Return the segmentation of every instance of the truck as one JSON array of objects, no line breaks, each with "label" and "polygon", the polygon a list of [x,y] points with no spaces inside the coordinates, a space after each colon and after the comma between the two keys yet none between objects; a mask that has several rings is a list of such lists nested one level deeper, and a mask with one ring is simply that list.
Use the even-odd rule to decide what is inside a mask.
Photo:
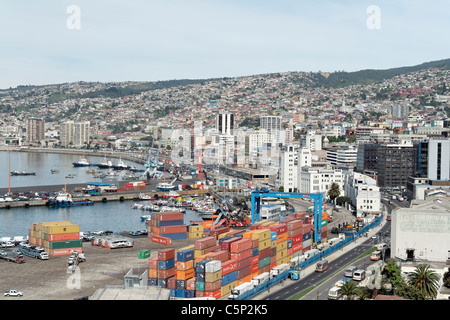
[{"label": "truck", "polygon": [[290,268],[290,264],[289,264],[286,263],[275,266],[271,271],[271,273],[273,276],[277,276],[283,273],[284,272],[288,271]]},{"label": "truck", "polygon": [[270,277],[270,273],[268,272],[264,272],[259,275],[254,277],[251,281],[251,282],[255,287],[259,285],[269,281]]},{"label": "truck", "polygon": [[23,296],[23,293],[19,291],[15,290],[10,290],[6,292],[4,292],[4,296],[21,296],[19,297]]},{"label": "truck", "polygon": [[250,282],[246,282],[242,284],[237,286],[231,290],[231,294],[228,297],[229,300],[236,300],[241,296],[242,296],[246,293],[247,293],[254,288],[254,285]]},{"label": "truck", "polygon": [[68,260],[68,265],[77,265],[82,262],[84,262],[86,261],[86,257],[84,253],[80,253],[77,251],[73,251],[71,255]]},{"label": "truck", "polygon": [[18,251],[24,255],[34,258],[44,260],[48,260],[49,258],[49,256],[47,252],[45,252],[43,248],[39,248],[34,246],[30,246],[26,245],[27,246],[22,245],[20,247],[19,245]]},{"label": "truck", "polygon": [[290,261],[290,267],[296,267],[303,263],[305,260],[306,262],[306,256],[304,255],[298,255],[300,256],[293,257]]},{"label": "truck", "polygon": [[309,259],[321,253],[320,252],[318,249],[312,249],[310,250],[309,250],[304,253],[307,259]]},{"label": "truck", "polygon": [[23,256],[20,252],[14,251],[6,251],[0,250],[0,258],[5,260],[17,263],[24,263],[25,261],[24,257]]}]

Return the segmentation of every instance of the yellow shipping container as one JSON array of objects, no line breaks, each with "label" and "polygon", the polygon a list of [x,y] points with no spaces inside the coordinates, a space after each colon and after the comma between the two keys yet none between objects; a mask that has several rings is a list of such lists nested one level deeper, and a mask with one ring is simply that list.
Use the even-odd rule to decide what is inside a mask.
[{"label": "yellow shipping container", "polygon": [[194,250],[194,246],[193,244],[179,249],[177,249],[178,253],[179,251],[188,250]]},{"label": "yellow shipping container", "polygon": [[199,232],[203,233],[204,228],[203,225],[190,225],[189,228],[189,232]]},{"label": "yellow shipping container", "polygon": [[188,238],[193,239],[195,239],[202,238],[203,232],[189,232],[188,234]]},{"label": "yellow shipping container", "polygon": [[256,238],[260,240],[258,241],[263,241],[269,239],[271,239],[271,233],[270,229],[261,229],[259,230],[252,230],[251,236],[253,237],[251,238]]},{"label": "yellow shipping container", "polygon": [[284,259],[282,258],[287,258],[288,254],[287,256],[287,249],[279,251],[277,250],[276,256],[277,264],[279,264],[278,261],[279,260]]},{"label": "yellow shipping container", "polygon": [[286,256],[286,257],[278,259],[277,258],[276,264],[278,265],[288,263],[290,262],[290,260],[289,256]]},{"label": "yellow shipping container", "polygon": [[263,250],[267,248],[270,248],[271,247],[271,243],[270,238],[269,240],[259,241],[258,246],[259,251]]},{"label": "yellow shipping container", "polygon": [[287,250],[287,240],[279,243],[277,243],[276,247],[277,249],[277,253],[280,250]]},{"label": "yellow shipping container", "polygon": [[229,295],[230,294],[232,289],[237,286],[237,279],[236,281],[230,282],[230,283],[226,285],[221,287],[221,296]]},{"label": "yellow shipping container", "polygon": [[220,270],[216,272],[205,272],[205,282],[214,282],[221,279],[222,271]]},{"label": "yellow shipping container", "polygon": [[271,248],[276,248],[277,244],[276,239],[275,241],[271,241]]},{"label": "yellow shipping container", "polygon": [[80,232],[80,226],[76,224],[72,224],[68,225],[61,225],[49,226],[45,226],[43,230],[43,233],[50,234],[56,234],[75,233]]}]

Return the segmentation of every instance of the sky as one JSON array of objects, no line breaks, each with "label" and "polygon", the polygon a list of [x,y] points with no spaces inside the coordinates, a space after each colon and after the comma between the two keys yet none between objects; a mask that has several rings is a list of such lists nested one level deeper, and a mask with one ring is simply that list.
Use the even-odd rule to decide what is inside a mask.
[{"label": "sky", "polygon": [[366,69],[383,69],[420,64],[424,62],[450,58],[450,0],[397,0],[385,1],[369,0],[319,0],[148,0],[32,0],[10,1],[1,0],[0,5],[0,89],[22,85],[37,85],[84,81],[153,81],[179,79],[201,79],[243,76],[278,72],[301,71],[312,72],[356,71]]}]

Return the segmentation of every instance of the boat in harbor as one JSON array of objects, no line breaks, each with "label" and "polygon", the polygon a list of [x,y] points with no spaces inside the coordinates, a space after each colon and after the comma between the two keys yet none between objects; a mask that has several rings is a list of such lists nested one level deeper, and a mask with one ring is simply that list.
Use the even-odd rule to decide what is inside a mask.
[{"label": "boat in harbor", "polygon": [[106,157],[99,165],[98,163],[98,167],[101,169],[110,169],[114,167],[112,162],[110,160],[106,160]]},{"label": "boat in harbor", "polygon": [[60,172],[60,170],[55,169],[51,169],[51,173],[54,174],[59,174]]},{"label": "boat in harbor", "polygon": [[66,188],[65,187],[62,191],[57,194],[55,198],[49,199],[49,200],[48,204],[53,207],[63,207],[80,206],[93,205],[94,203],[92,200],[88,199],[73,199],[72,195],[68,192],[67,193]]},{"label": "boat in harbor", "polygon": [[173,190],[170,191],[162,196],[164,198],[176,198],[180,197],[180,194]]},{"label": "boat in harbor", "polygon": [[36,172],[29,172],[23,171],[19,171],[15,170],[17,171],[12,171],[10,172],[11,176],[25,176],[36,175]]},{"label": "boat in harbor", "polygon": [[120,159],[117,163],[113,165],[114,170],[124,170],[128,169],[129,166],[127,165]]},{"label": "boat in harbor", "polygon": [[139,200],[144,201],[152,201],[156,200],[155,198],[150,195],[142,193],[140,193],[139,196]]},{"label": "boat in harbor", "polygon": [[73,166],[76,167],[86,167],[91,165],[89,161],[85,158],[81,158],[79,161],[75,162],[73,162]]}]

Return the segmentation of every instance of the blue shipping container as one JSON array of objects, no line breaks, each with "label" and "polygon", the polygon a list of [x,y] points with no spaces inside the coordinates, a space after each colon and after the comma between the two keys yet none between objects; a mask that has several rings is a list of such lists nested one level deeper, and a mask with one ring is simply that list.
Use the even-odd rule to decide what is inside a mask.
[{"label": "blue shipping container", "polygon": [[185,290],[185,297],[188,298],[195,298],[195,290]]},{"label": "blue shipping container", "polygon": [[175,233],[165,234],[161,234],[161,236],[172,239],[173,240],[178,240],[187,239],[187,232],[183,232],[179,233]]},{"label": "blue shipping container", "polygon": [[176,289],[169,289],[170,293],[171,298],[172,297],[176,297]]},{"label": "blue shipping container", "polygon": [[237,280],[237,270],[234,271],[222,276],[221,282],[221,286],[227,285],[228,284],[236,280]]},{"label": "blue shipping container", "polygon": [[252,253],[251,257],[252,256],[253,257],[258,255],[259,253],[259,248],[258,247],[256,248],[251,249]]},{"label": "blue shipping container", "polygon": [[171,268],[175,266],[175,260],[173,257],[172,259],[166,260],[158,260],[158,269],[162,270],[166,270]]},{"label": "blue shipping container", "polygon": [[271,231],[271,241],[276,241],[277,239],[277,233],[273,231]]},{"label": "blue shipping container", "polygon": [[311,232],[307,233],[302,235],[302,240],[305,241],[303,240],[307,240],[311,239]]},{"label": "blue shipping container", "polygon": [[151,286],[157,286],[158,284],[158,279],[156,278],[149,278],[148,281],[148,285]]},{"label": "blue shipping container", "polygon": [[179,289],[185,289],[186,287],[186,280],[176,280],[176,288]]},{"label": "blue shipping container", "polygon": [[188,249],[184,250],[177,252],[177,261],[184,262],[195,259],[194,258],[194,250],[193,250]]},{"label": "blue shipping container", "polygon": [[176,289],[176,297],[183,298],[185,298],[185,290],[183,289]]},{"label": "blue shipping container", "polygon": [[157,223],[156,227],[173,226],[179,225],[183,225],[184,224],[184,220],[173,220],[171,221],[157,221]]},{"label": "blue shipping container", "polygon": [[202,274],[203,273],[204,275],[205,271],[205,264],[211,261],[209,260],[204,260],[197,262],[195,268],[196,273]]}]

